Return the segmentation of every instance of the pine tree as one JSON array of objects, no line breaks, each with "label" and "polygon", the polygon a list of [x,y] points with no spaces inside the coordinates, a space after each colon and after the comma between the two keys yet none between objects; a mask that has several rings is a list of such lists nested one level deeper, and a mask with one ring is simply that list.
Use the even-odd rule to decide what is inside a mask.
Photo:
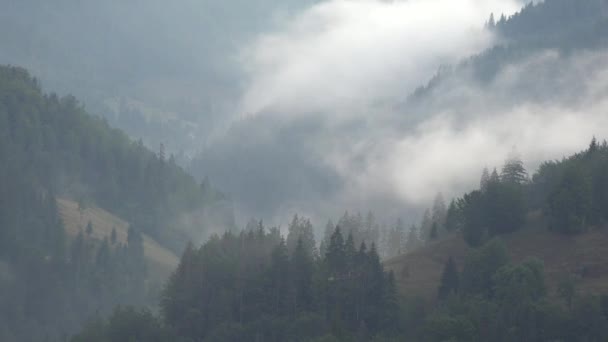
[{"label": "pine tree", "polygon": [[487,27],[490,29],[494,29],[496,25],[496,24],[493,12],[492,14],[491,12],[487,25]]},{"label": "pine tree", "polygon": [[273,250],[271,254],[270,275],[272,306],[273,312],[278,315],[284,314],[287,308],[287,299],[286,299],[289,290],[290,266],[287,248],[284,239],[281,238],[280,242]]},{"label": "pine tree", "polygon": [[488,170],[485,166],[484,169],[483,169],[480,181],[480,190],[484,193],[487,189],[488,184],[490,180],[490,175]]},{"label": "pine tree", "polygon": [[405,237],[404,226],[402,219],[398,219],[394,227],[390,230],[389,234],[388,247],[388,253],[389,257],[393,257],[402,254],[404,251],[404,241]]},{"label": "pine tree", "polygon": [[589,147],[587,151],[587,154],[591,154],[595,152],[599,149],[599,146],[597,140],[595,136],[594,135],[590,143]]},{"label": "pine tree", "polygon": [[445,227],[447,232],[452,232],[461,230],[463,226],[463,221],[462,210],[461,206],[457,205],[458,202],[456,200],[452,200],[448,208],[446,216],[446,222]]},{"label": "pine tree", "polygon": [[426,242],[430,234],[430,231],[432,227],[432,221],[430,212],[427,208],[424,213],[420,226],[420,232],[419,230],[420,237],[420,241],[425,242]]},{"label": "pine tree", "polygon": [[319,249],[321,257],[325,256],[327,249],[328,245],[329,247],[330,240],[332,235],[335,230],[335,227],[331,219],[329,219],[325,227],[323,238],[320,244],[320,248]]},{"label": "pine tree", "polygon": [[329,270],[331,274],[338,274],[344,270],[346,266],[345,246],[343,237],[341,231],[340,227],[336,227],[336,228],[330,239],[330,243],[327,249],[325,260],[327,264]]},{"label": "pine tree", "polygon": [[444,227],[445,223],[447,209],[446,206],[445,201],[442,194],[438,193],[435,198],[432,210],[432,218],[431,216],[432,221],[436,226],[437,231],[441,230]]},{"label": "pine tree", "polygon": [[349,233],[346,241],[344,245],[345,256],[346,264],[347,262],[346,271],[348,273],[352,273],[353,270],[355,266],[354,261],[355,263],[355,258],[356,252],[353,234]]},{"label": "pine tree", "polygon": [[313,261],[306,249],[301,238],[298,242],[292,258],[292,269],[295,291],[295,311],[307,310],[312,308],[313,304],[313,286],[312,282],[313,270]]},{"label": "pine tree", "polygon": [[444,267],[441,278],[441,282],[438,291],[438,299],[443,300],[451,294],[455,294],[458,293],[459,287],[459,276],[457,268],[455,263],[452,257],[449,257]]},{"label": "pine tree", "polygon": [[527,172],[524,167],[521,159],[515,150],[513,150],[507,159],[504,164],[502,169],[501,176],[501,180],[506,183],[510,184],[514,184],[521,185],[528,181],[528,176]]},{"label": "pine tree", "polygon": [[286,242],[289,253],[294,253],[298,240],[301,239],[303,243],[304,247],[311,257],[316,255],[316,246],[313,229],[311,222],[307,219],[301,218],[296,214],[289,225],[288,229],[288,233]]}]

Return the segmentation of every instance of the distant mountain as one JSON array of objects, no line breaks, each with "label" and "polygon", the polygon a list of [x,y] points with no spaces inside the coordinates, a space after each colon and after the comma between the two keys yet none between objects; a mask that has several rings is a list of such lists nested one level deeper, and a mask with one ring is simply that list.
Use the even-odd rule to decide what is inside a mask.
[{"label": "distant mountain", "polygon": [[301,7],[316,0],[294,1],[265,0],[252,2],[239,0],[230,2],[185,0],[175,4],[154,0],[86,2],[70,0],[53,1],[28,0],[24,1],[3,1],[0,17],[0,63],[24,66],[36,74],[46,89],[62,93],[72,93],[85,103],[91,113],[104,116],[112,124],[125,130],[130,136],[143,139],[143,143],[156,149],[162,142],[171,152],[190,152],[199,147],[205,134],[232,108],[231,100],[238,94],[241,80],[238,60],[241,47],[260,31],[270,28],[273,24],[273,17]]},{"label": "distant mountain", "polygon": [[[608,1],[604,0],[575,1],[569,0],[547,0],[536,4],[531,2],[518,12],[508,17],[501,15],[492,14],[486,25],[497,37],[497,44],[491,48],[455,66],[448,66],[441,69],[433,79],[425,86],[417,89],[412,95],[411,100],[418,100],[423,99],[427,96],[441,96],[441,91],[432,92],[451,79],[470,72],[473,76],[473,80],[483,83],[490,83],[499,72],[510,65],[520,63],[534,55],[547,50],[551,50],[567,56],[576,52],[599,50],[608,48]],[[550,84],[550,80],[537,80],[537,84]]]}]

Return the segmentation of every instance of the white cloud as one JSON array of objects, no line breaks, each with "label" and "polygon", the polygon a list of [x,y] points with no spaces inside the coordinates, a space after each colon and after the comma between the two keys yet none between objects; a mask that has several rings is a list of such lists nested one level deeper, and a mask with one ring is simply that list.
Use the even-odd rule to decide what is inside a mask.
[{"label": "white cloud", "polygon": [[[533,57],[504,69],[492,83],[482,86],[466,78],[459,77],[436,91],[435,97],[426,102],[428,119],[422,121],[409,133],[387,139],[370,153],[377,163],[370,163],[365,171],[354,175],[344,172],[342,176],[356,179],[361,191],[395,191],[403,202],[414,205],[431,201],[435,193],[441,191],[454,196],[477,186],[482,167],[500,167],[513,146],[517,148],[532,173],[540,163],[546,160],[558,159],[584,149],[593,135],[601,138],[608,137],[608,84],[606,76],[608,72],[608,52],[584,53],[564,57],[552,50]],[[524,98],[514,95],[518,91],[535,92],[533,88],[546,89],[553,94],[544,94],[538,98]],[[449,92],[453,94],[448,109],[442,99],[434,100]],[[548,75],[554,70],[560,70],[558,74]],[[370,139],[379,139],[377,135],[370,135]]]},{"label": "white cloud", "polygon": [[[285,22],[282,30],[261,36],[252,43],[242,56],[250,80],[241,99],[242,114],[248,118],[240,123],[254,130],[257,125],[247,125],[248,120],[262,119],[265,134],[273,135],[283,154],[268,157],[254,167],[252,160],[248,166],[260,174],[285,179],[274,183],[294,189],[281,189],[285,197],[276,198],[277,222],[297,211],[318,218],[334,217],[344,210],[375,210],[381,215],[402,216],[429,204],[436,192],[441,191],[448,196],[460,194],[478,185],[482,167],[499,167],[515,145],[532,173],[539,162],[564,156],[584,148],[592,136],[608,137],[608,54],[594,53],[564,56],[551,50],[503,68],[492,83],[481,85],[463,71],[443,82],[430,99],[417,106],[403,105],[404,100],[413,89],[427,82],[441,64],[453,64],[491,45],[492,37],[482,27],[490,12],[511,13],[518,9],[518,0],[411,0],[407,1],[329,0],[314,6]],[[298,170],[306,169],[305,163],[321,165],[313,178],[293,180],[294,175],[277,166],[298,159]],[[316,186],[302,186],[302,182],[323,179],[323,170],[331,170],[326,176],[329,190],[316,192]],[[238,161],[241,150],[222,150],[228,161]],[[278,190],[264,188],[260,192],[271,197]],[[248,173],[250,184],[261,183]],[[264,152],[271,153],[268,145],[263,145]],[[330,182],[336,174],[341,182]]]},{"label": "white cloud", "polygon": [[516,0],[419,0],[397,1],[364,0],[329,0],[315,5],[283,23],[283,30],[260,36],[243,54],[242,59],[251,80],[242,100],[242,114],[249,115],[268,110],[288,115],[325,111],[349,116],[350,110],[396,96],[400,96],[427,81],[441,64],[452,63],[483,49],[491,43],[491,35],[483,29],[483,24],[491,12],[513,13],[518,7]]}]

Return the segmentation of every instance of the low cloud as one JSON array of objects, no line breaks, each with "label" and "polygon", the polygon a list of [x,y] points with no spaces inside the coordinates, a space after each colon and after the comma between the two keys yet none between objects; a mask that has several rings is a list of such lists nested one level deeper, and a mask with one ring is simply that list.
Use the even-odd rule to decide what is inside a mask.
[{"label": "low cloud", "polygon": [[334,115],[352,116],[352,110],[401,96],[428,80],[440,65],[454,62],[486,48],[492,43],[492,35],[483,29],[483,24],[491,12],[513,13],[518,7],[517,1],[506,0],[419,0],[397,1],[363,0],[331,0],[322,2],[285,21],[280,31],[263,35],[257,39],[243,52],[242,60],[251,81],[242,99],[242,112],[246,115],[255,115],[265,111],[289,115],[330,112]]},{"label": "low cloud", "polygon": [[257,215],[283,224],[295,212],[302,213],[320,221],[340,215],[344,210],[372,210],[389,219],[400,217],[413,221],[440,190],[448,197],[458,195],[478,185],[482,167],[500,167],[504,159],[515,146],[531,172],[544,160],[559,158],[584,148],[593,136],[608,137],[608,76],[608,55],[604,52],[564,55],[554,51],[543,51],[503,67],[492,81],[481,83],[466,66],[445,78],[421,100],[411,103],[407,99],[413,90],[428,81],[441,65],[456,65],[460,60],[493,45],[493,36],[482,27],[490,12],[511,13],[518,9],[517,1],[435,0],[384,1],[363,0],[357,1],[331,0],[313,6],[281,26],[282,30],[264,35],[253,41],[241,56],[249,78],[241,103],[241,118],[211,143],[201,162],[214,182],[231,194],[241,210],[242,219]]},{"label": "low cloud", "polygon": [[387,139],[371,154],[378,163],[370,163],[366,171],[354,177],[365,191],[384,189],[397,192],[404,203],[412,205],[430,202],[437,191],[457,195],[476,186],[483,167],[500,167],[511,150],[515,147],[523,157],[531,173],[545,160],[558,159],[585,148],[593,135],[600,138],[608,137],[608,61],[608,52],[589,52],[565,56],[553,51],[544,51],[503,69],[491,83],[481,83],[469,77],[465,69],[452,77],[415,107],[422,112],[423,119],[401,133],[390,130],[396,135]]}]

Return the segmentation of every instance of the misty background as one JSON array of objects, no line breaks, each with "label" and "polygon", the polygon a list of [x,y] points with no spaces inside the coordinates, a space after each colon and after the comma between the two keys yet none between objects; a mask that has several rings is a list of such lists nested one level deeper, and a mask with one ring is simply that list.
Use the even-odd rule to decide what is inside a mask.
[{"label": "misty background", "polygon": [[[201,181],[206,178],[230,197],[241,222],[253,216],[280,224],[297,212],[320,222],[346,211],[374,211],[381,216],[417,220],[438,191],[448,199],[478,184],[482,167],[497,168],[515,147],[531,172],[541,160],[560,158],[584,147],[592,136],[607,136],[607,64],[604,37],[606,13],[582,4],[579,25],[563,27],[554,15],[550,22],[532,12],[501,25],[499,16],[516,14],[528,1],[494,0],[419,0],[397,1],[357,0],[295,1],[181,1],[170,5],[160,1],[4,1],[0,19],[0,62],[28,67],[47,90],[73,94],[84,101],[88,111],[102,116],[154,150],[162,144]],[[538,4],[559,13],[561,0]],[[489,25],[491,12],[497,25]],[[564,11],[562,18],[574,15]]]}]

